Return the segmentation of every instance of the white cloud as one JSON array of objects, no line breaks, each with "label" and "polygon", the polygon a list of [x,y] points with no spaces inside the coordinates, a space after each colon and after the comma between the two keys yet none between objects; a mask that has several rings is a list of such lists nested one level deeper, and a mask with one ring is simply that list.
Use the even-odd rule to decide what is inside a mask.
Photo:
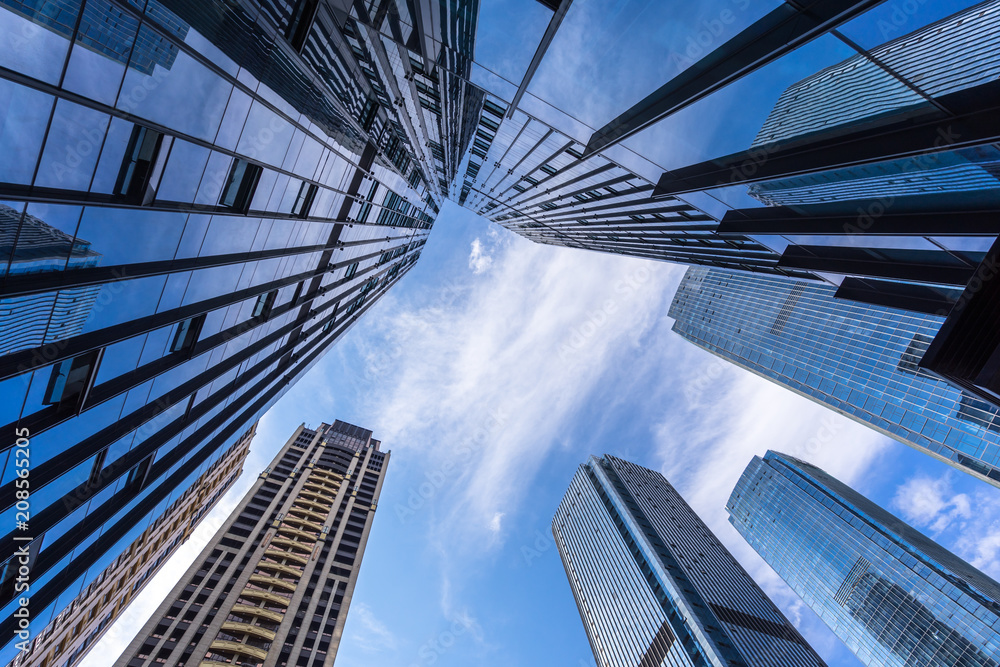
[{"label": "white cloud", "polygon": [[1000,578],[1000,494],[993,488],[971,480],[964,480],[972,490],[968,493],[954,491],[954,473],[948,471],[937,479],[920,474],[908,480],[897,488],[892,505],[902,513],[904,519],[919,529],[926,529],[937,542],[974,566],[994,578]]},{"label": "white cloud", "polygon": [[489,530],[495,535],[499,535],[501,528],[501,522],[506,513],[500,512],[496,512],[491,519],[489,525]]},{"label": "white cloud", "polygon": [[487,271],[493,263],[493,259],[484,248],[481,241],[478,237],[472,241],[468,263],[474,274],[478,275]]},{"label": "white cloud", "polygon": [[372,653],[395,649],[397,645],[397,639],[387,626],[378,619],[367,605],[360,603],[354,603],[350,609],[349,616],[353,630],[350,635],[352,641],[365,652]]},{"label": "white cloud", "polygon": [[495,515],[514,512],[524,491],[573,416],[608,371],[618,369],[638,351],[638,339],[656,325],[665,299],[685,268],[667,264],[537,245],[508,234],[509,242],[499,245],[492,269],[456,289],[448,287],[448,299],[432,299],[431,305],[411,311],[385,311],[378,328],[390,347],[398,340],[419,353],[402,355],[393,366],[394,383],[381,383],[370,393],[372,427],[394,448],[415,448],[434,470],[447,460],[459,463],[440,487],[438,507],[448,515],[435,517],[439,527],[447,532],[450,544],[489,545]]},{"label": "white cloud", "polygon": [[949,527],[953,521],[972,518],[969,495],[952,493],[949,473],[937,479],[921,476],[912,478],[898,488],[892,502],[893,506],[900,510],[907,521],[918,527],[928,528],[935,535]]}]

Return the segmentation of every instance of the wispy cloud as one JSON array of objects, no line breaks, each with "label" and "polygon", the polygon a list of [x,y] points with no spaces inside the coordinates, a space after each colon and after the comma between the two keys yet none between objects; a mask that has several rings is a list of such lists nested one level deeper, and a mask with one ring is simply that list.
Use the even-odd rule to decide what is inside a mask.
[{"label": "wispy cloud", "polygon": [[395,650],[397,646],[397,639],[387,626],[379,620],[368,606],[363,603],[356,603],[351,606],[349,618],[352,622],[353,630],[350,635],[352,641],[365,652],[374,653],[390,650]]},{"label": "wispy cloud", "polygon": [[921,475],[914,476],[898,487],[891,505],[902,514],[903,518],[917,528],[925,530],[943,546],[994,578],[1000,577],[1000,495],[993,489],[980,484],[968,485],[973,489],[970,493],[955,491],[955,475],[950,470],[937,478]]},{"label": "wispy cloud", "polygon": [[484,273],[489,269],[493,262],[493,258],[489,255],[480,239],[478,237],[472,241],[468,264],[470,269],[477,275]]},{"label": "wispy cloud", "polygon": [[900,510],[906,520],[917,526],[928,528],[932,533],[937,534],[949,527],[954,521],[971,518],[971,499],[964,493],[952,494],[949,474],[937,479],[921,476],[912,478],[898,488],[892,502],[893,506]]},{"label": "wispy cloud", "polygon": [[415,448],[424,457],[458,462],[434,492],[441,495],[439,525],[446,526],[451,544],[483,545],[500,521],[496,517],[515,511],[525,488],[582,403],[609,370],[619,367],[636,350],[638,338],[656,323],[656,315],[664,306],[664,299],[683,271],[682,267],[599,254],[539,246],[515,237],[499,247],[491,270],[462,286],[462,294],[443,307],[437,300],[418,310],[387,312],[379,328],[387,341],[402,340],[421,353],[403,355],[393,369],[396,384],[376,387],[371,395],[372,417],[385,440],[397,448]]}]

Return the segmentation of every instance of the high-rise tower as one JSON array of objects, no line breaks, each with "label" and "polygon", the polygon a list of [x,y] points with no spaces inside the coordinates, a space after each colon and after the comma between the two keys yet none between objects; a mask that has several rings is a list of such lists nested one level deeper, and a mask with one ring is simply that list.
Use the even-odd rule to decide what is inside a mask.
[{"label": "high-rise tower", "polygon": [[1000,662],[997,630],[1000,625],[1000,584],[820,469],[786,455],[769,451],[763,459],[755,457],[739,480],[727,504],[731,522],[750,544],[856,654],[863,664],[881,667],[996,667]]},{"label": "high-rise tower", "polygon": [[18,654],[9,667],[48,667],[52,665],[72,667],[80,662],[126,609],[179,546],[184,543],[240,476],[256,429],[256,422],[241,438],[169,507],[150,524],[148,528],[32,640],[29,650]]},{"label": "high-rise tower", "polygon": [[616,457],[592,458],[578,470],[552,521],[553,533],[596,660],[599,667],[627,667],[668,664],[695,667],[726,665],[749,667],[801,667],[825,664],[662,475]]},{"label": "high-rise tower", "polygon": [[117,661],[115,667],[137,667],[162,664],[193,667],[312,665],[327,667],[333,666],[389,459],[369,430],[338,421],[312,430],[302,425],[294,432],[212,540]]},{"label": "high-rise tower", "polygon": [[1000,486],[1000,409],[922,369],[918,363],[944,322],[944,317],[836,298],[837,288],[819,283],[692,266],[684,275],[668,313],[676,320],[672,329],[687,340],[712,353],[994,485]]},{"label": "high-rise tower", "polygon": [[[68,606],[170,506],[374,304],[412,268],[428,235],[441,199],[431,163],[420,162],[427,143],[416,130],[406,130],[393,101],[391,64],[403,47],[328,3],[308,4],[316,13],[289,29],[284,19],[248,4],[99,0],[0,1],[0,41],[17,47],[0,49],[0,388],[0,465],[5,466],[0,481],[0,664],[14,658],[19,567],[30,569],[30,634],[35,635]],[[16,457],[29,462],[30,518],[21,530],[15,521]],[[24,547],[26,564],[10,556]]]}]

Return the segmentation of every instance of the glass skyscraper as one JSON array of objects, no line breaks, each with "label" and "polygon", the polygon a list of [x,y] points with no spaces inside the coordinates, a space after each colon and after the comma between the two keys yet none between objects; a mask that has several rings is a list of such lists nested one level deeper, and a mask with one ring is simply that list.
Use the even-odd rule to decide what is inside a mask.
[{"label": "glass skyscraper", "polygon": [[743,666],[748,667],[801,667],[825,664],[661,474],[609,455],[601,458],[593,457],[578,470],[553,519],[552,531],[598,667],[670,666],[675,667]]},{"label": "glass skyscraper", "polygon": [[[117,0],[1,0],[0,5],[0,284],[0,422],[6,435],[0,448],[0,665],[14,658],[19,598],[30,595],[30,635],[38,634],[170,507],[369,309],[415,265],[442,199],[423,135],[404,131],[389,80],[401,46],[323,4],[306,26],[275,30],[272,16],[251,5]],[[31,517],[18,526],[18,461],[28,455]],[[30,590],[16,589],[21,566],[30,570]],[[437,53],[412,58],[431,69]]]},{"label": "glass skyscraper", "polygon": [[188,487],[128,548],[97,577],[31,641],[29,650],[19,653],[9,667],[73,667],[81,662],[178,548],[185,542],[240,476],[256,429],[256,423],[193,484]]},{"label": "glass skyscraper", "polygon": [[[34,633],[67,605],[203,472],[413,266],[446,197],[534,241],[814,281],[845,275],[874,279],[840,285],[841,296],[926,313],[950,310],[983,266],[985,239],[996,236],[994,200],[970,211],[956,191],[875,217],[860,248],[828,243],[856,213],[767,206],[746,195],[746,186],[867,166],[932,154],[951,166],[952,153],[989,176],[1000,85],[993,76],[1000,51],[990,48],[998,2],[962,0],[906,18],[904,42],[878,34],[880,3],[834,0],[806,8],[777,0],[761,0],[734,11],[731,0],[649,3],[676,34],[654,34],[626,8],[593,31],[593,40],[677,55],[705,25],[720,26],[691,61],[670,74],[608,60],[591,73],[601,81],[564,95],[537,85],[547,65],[563,62],[584,3],[525,1],[519,13],[536,27],[539,40],[502,40],[527,64],[502,74],[475,45],[484,25],[480,0],[263,0],[0,0],[0,304],[0,425],[30,433],[32,510],[28,528]],[[887,106],[870,118],[842,113],[837,127],[795,129],[794,155],[772,140],[761,165],[754,135],[738,136],[740,151],[720,158],[708,123],[734,118],[715,93],[738,98],[741,123],[762,127],[790,85],[848,60],[899,83],[915,104]],[[16,445],[1,442],[0,629],[6,659],[13,629]],[[958,368],[947,349],[935,351],[939,374],[967,388],[962,415],[980,412],[992,379],[980,376],[984,359]],[[680,158],[658,130],[685,113],[699,113],[698,142],[710,147]],[[615,82],[642,76],[648,91],[612,102],[614,114],[580,108]],[[960,85],[939,86],[908,65],[927,52],[930,72],[958,62]],[[980,292],[974,320],[963,331],[991,330],[990,290]],[[888,233],[920,239],[918,248],[875,248],[871,238]],[[962,137],[951,146],[936,146],[937,127],[954,125]],[[988,356],[1000,340],[975,343]],[[901,59],[889,53],[902,44],[912,55]],[[864,99],[887,89],[866,84]],[[951,352],[972,340],[956,334]]]},{"label": "glass skyscraper", "polygon": [[918,362],[944,321],[943,317],[835,298],[836,287],[819,283],[697,267],[686,271],[668,313],[676,320],[672,329],[689,341],[722,358],[792,390],[912,447],[919,449],[996,486],[1000,486],[1000,410],[918,367]]},{"label": "glass skyscraper", "polygon": [[731,522],[750,544],[866,665],[885,667],[996,667],[1000,662],[1000,584],[818,468],[782,454],[769,451],[763,459],[755,457],[739,480],[727,504]]}]

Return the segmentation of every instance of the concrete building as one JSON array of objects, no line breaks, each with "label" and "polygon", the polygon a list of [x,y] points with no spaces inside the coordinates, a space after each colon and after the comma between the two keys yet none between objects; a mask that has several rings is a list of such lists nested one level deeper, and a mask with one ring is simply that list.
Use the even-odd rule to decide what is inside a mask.
[{"label": "concrete building", "polygon": [[313,665],[327,667],[333,666],[384,478],[389,452],[381,452],[370,431],[339,421],[312,429],[299,426],[224,524],[117,661],[115,667],[134,667],[163,664],[192,667]]}]

